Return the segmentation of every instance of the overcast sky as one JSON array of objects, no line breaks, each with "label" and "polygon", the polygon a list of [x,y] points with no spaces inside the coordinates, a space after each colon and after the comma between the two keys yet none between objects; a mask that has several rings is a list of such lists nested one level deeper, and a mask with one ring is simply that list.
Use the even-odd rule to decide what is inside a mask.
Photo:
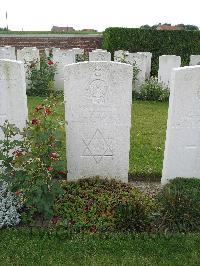
[{"label": "overcast sky", "polygon": [[191,0],[189,1],[179,0],[109,0],[49,0],[0,0],[0,27],[6,27],[6,22],[5,15],[7,10],[8,16],[8,25],[11,30],[38,30],[50,30],[53,25],[58,26],[72,26],[77,30],[85,28],[93,28],[101,31],[110,26],[137,27],[146,24],[150,25],[168,22],[166,23],[178,24],[182,23],[187,24],[193,24],[200,27],[200,0]]}]

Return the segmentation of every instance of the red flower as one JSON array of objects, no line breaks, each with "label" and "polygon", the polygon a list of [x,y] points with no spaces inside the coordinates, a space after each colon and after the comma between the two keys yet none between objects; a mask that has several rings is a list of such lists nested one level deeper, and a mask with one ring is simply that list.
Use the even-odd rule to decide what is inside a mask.
[{"label": "red flower", "polygon": [[97,229],[95,225],[94,225],[88,230],[92,233],[96,233],[97,231]]},{"label": "red flower", "polygon": [[36,106],[35,110],[36,108],[36,111],[42,110],[44,107],[41,105],[37,105],[39,106]]},{"label": "red flower", "polygon": [[49,157],[54,160],[58,158],[60,156],[55,152],[51,153],[50,152]]},{"label": "red flower", "polygon": [[68,172],[64,171],[60,170],[62,171],[57,172],[62,175],[66,175],[66,173]]},{"label": "red flower", "polygon": [[49,172],[54,170],[54,168],[52,167],[48,167],[47,169]]},{"label": "red flower", "polygon": [[48,61],[48,65],[53,65],[53,61],[49,59]]},{"label": "red flower", "polygon": [[60,217],[56,216],[52,218],[52,222],[53,224],[57,224],[60,220]]},{"label": "red flower", "polygon": [[49,108],[45,108],[44,110],[45,114],[50,115],[51,113],[51,112]]},{"label": "red flower", "polygon": [[35,119],[32,119],[32,124],[35,125],[39,124],[39,120]]},{"label": "red flower", "polygon": [[17,157],[21,156],[22,155],[23,155],[22,151],[18,150],[14,151],[13,153],[11,153]]},{"label": "red flower", "polygon": [[19,196],[23,193],[19,190],[15,192],[16,197],[17,196]]}]

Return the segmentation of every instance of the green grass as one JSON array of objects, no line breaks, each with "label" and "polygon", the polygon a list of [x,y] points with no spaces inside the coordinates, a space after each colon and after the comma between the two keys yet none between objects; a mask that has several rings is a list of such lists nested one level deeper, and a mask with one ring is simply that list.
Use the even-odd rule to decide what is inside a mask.
[{"label": "green grass", "polygon": [[0,264],[5,266],[10,265],[93,265],[154,265],[200,265],[200,235],[178,235],[170,236],[158,235],[136,234],[84,235],[78,235],[68,239],[64,239],[37,232],[31,234],[28,229],[12,230],[1,230],[0,245]]},{"label": "green grass", "polygon": [[[148,178],[152,179],[161,177],[161,176],[164,148],[166,129],[168,103],[153,102],[137,101],[133,101],[132,112],[131,146],[130,149],[129,172],[131,177],[136,178]],[[29,97],[28,102],[30,115],[37,104],[41,103],[42,98],[38,97]],[[54,115],[56,117],[60,117],[64,120],[64,104],[60,103],[56,109]],[[63,149],[62,153],[65,154],[65,145],[63,145]],[[63,131],[63,140],[65,140],[65,136]]]}]

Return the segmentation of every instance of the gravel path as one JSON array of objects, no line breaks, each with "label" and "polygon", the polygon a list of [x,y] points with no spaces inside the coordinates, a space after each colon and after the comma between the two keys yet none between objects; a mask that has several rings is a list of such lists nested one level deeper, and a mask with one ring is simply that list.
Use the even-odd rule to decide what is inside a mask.
[{"label": "gravel path", "polygon": [[155,197],[161,189],[161,185],[160,182],[155,182],[139,181],[133,181],[129,182],[134,185],[133,186],[137,187],[140,191],[145,193],[146,194],[151,197]]}]

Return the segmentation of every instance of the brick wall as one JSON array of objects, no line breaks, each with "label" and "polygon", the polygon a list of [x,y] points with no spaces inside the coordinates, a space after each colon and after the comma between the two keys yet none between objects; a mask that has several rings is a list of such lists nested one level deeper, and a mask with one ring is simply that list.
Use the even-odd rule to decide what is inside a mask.
[{"label": "brick wall", "polygon": [[65,49],[69,49],[75,47],[79,47],[84,49],[88,52],[92,50],[97,48],[101,48],[102,41],[102,37],[99,33],[99,35],[78,35],[78,36],[73,34],[67,35],[62,34],[35,35],[13,35],[1,34],[0,37],[0,46],[3,46],[8,45],[16,47],[16,49],[21,49],[24,47],[36,47],[41,50],[44,50],[44,48],[53,47]]}]

